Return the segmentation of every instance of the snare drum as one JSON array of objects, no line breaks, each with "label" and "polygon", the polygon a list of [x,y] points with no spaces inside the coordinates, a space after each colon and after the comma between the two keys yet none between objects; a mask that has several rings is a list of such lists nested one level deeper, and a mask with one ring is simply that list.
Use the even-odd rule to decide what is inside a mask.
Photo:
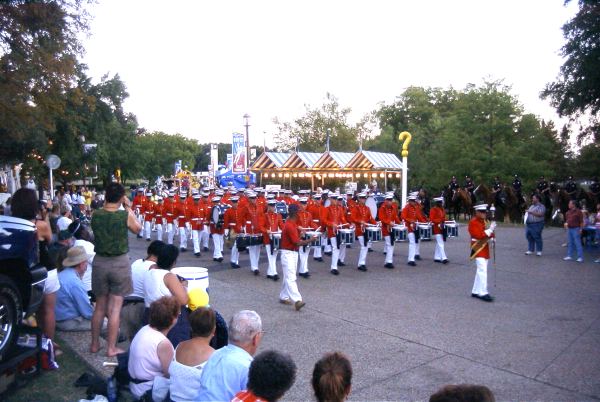
[{"label": "snare drum", "polygon": [[403,225],[395,225],[392,227],[392,231],[394,235],[395,241],[398,242],[407,241],[407,228]]},{"label": "snare drum", "polygon": [[422,223],[418,224],[419,236],[420,240],[431,240],[432,234],[432,228],[430,224],[420,224]]},{"label": "snare drum", "polygon": [[263,243],[263,235],[261,234],[251,234],[246,236],[250,237],[249,238],[249,242],[248,246],[255,246],[262,245]]},{"label": "snare drum", "polygon": [[458,224],[454,221],[446,221],[445,223],[446,237],[449,238],[454,237],[458,237]]},{"label": "snare drum", "polygon": [[340,244],[353,244],[354,242],[355,237],[355,233],[354,229],[339,229],[338,231],[340,238]]},{"label": "snare drum", "polygon": [[305,233],[303,240],[309,239],[310,238],[316,235],[316,239],[315,239],[310,243],[310,247],[321,247],[322,243],[322,239],[321,232],[313,231],[309,231]]},{"label": "snare drum", "polygon": [[369,242],[378,242],[382,240],[382,230],[380,227],[370,226],[371,227],[366,227],[365,231]]},{"label": "snare drum", "polygon": [[270,238],[271,246],[273,250],[280,249],[280,245],[282,233],[280,232],[276,232],[278,233],[272,233]]},{"label": "snare drum", "polygon": [[236,238],[236,246],[238,250],[242,250],[246,248],[250,245],[250,238],[248,235],[244,234],[239,234]]}]

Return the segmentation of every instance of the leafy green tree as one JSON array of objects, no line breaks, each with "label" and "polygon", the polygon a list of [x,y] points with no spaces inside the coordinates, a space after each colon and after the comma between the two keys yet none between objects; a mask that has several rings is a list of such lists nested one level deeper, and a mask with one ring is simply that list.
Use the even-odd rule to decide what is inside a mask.
[{"label": "leafy green tree", "polygon": [[[584,122],[578,138],[579,143],[586,139],[590,139],[600,143],[600,120],[597,115],[600,110],[600,70],[599,66],[600,54],[600,3],[596,0],[578,0],[579,10],[573,19],[564,24],[562,28],[566,43],[561,49],[561,54],[565,60],[561,68],[557,81],[548,84],[541,94],[542,98],[549,98],[560,116],[568,116],[572,122],[587,121],[587,127]],[[566,5],[572,0],[565,0]]]},{"label": "leafy green tree", "polygon": [[201,151],[201,147],[196,140],[189,139],[179,134],[171,135],[161,132],[154,132],[140,135],[136,140],[136,145],[140,150],[143,165],[141,167],[143,177],[152,181],[157,177],[163,175],[167,177],[173,173],[174,162],[181,160],[183,166],[187,166],[190,170],[194,168],[197,156]]}]

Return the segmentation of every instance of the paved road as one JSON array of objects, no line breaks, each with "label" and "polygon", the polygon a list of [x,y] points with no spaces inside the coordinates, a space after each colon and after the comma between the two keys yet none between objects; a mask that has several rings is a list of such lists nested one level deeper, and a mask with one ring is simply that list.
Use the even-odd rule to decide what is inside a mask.
[{"label": "paved road", "polygon": [[[433,264],[433,243],[423,241],[421,248],[422,261],[415,267],[406,266],[407,243],[396,244],[395,270],[383,269],[382,243],[378,243],[368,257],[368,273],[356,270],[357,248],[348,250],[347,265],[336,278],[329,273],[329,261],[321,263],[310,261],[311,279],[299,278],[299,288],[307,304],[301,313],[277,302],[281,283],[265,279],[267,261],[264,252],[261,256],[261,277],[255,277],[250,272],[247,253],[241,256],[242,269],[232,270],[226,260],[221,265],[212,261],[212,254],[196,259],[189,251],[181,254],[177,266],[203,266],[209,268],[211,303],[228,319],[238,309],[254,309],[261,315],[266,332],[260,350],[275,349],[291,353],[298,366],[298,378],[285,400],[312,400],[310,377],[314,363],[327,351],[340,350],[351,358],[354,370],[352,400],[423,400],[446,383],[475,383],[489,385],[498,400],[598,400],[600,396],[600,266],[591,262],[600,255],[600,249],[587,250],[584,264],[561,261],[567,250],[560,245],[566,240],[563,229],[551,228],[544,230],[545,248],[543,257],[524,256],[526,244],[522,228],[509,226],[497,228],[496,271],[489,274],[490,289],[497,301],[486,303],[470,297],[475,268],[468,260],[468,237],[463,225],[460,236],[445,243],[451,264]],[[131,238],[132,257],[143,256],[147,241]]]}]

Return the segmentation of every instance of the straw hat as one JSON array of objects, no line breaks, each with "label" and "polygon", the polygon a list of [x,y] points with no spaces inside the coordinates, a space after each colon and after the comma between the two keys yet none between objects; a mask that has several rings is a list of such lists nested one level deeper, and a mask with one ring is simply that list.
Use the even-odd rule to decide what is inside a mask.
[{"label": "straw hat", "polygon": [[76,266],[81,263],[88,260],[91,256],[86,253],[84,247],[80,246],[76,246],[71,248],[67,251],[67,257],[63,260],[62,265],[65,267],[72,267]]}]

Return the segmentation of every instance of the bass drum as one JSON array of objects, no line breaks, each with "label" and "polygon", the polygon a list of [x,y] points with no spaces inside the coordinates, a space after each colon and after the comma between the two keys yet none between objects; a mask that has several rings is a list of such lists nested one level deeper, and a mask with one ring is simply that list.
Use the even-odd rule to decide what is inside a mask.
[{"label": "bass drum", "polygon": [[371,213],[371,217],[375,220],[377,220],[377,214],[378,212],[377,203],[373,196],[369,196],[366,201],[365,205],[370,209]]},{"label": "bass drum", "polygon": [[286,203],[282,201],[280,201],[276,203],[275,208],[276,213],[279,213],[282,217],[283,221],[284,220],[287,218],[288,214],[288,207]]}]

